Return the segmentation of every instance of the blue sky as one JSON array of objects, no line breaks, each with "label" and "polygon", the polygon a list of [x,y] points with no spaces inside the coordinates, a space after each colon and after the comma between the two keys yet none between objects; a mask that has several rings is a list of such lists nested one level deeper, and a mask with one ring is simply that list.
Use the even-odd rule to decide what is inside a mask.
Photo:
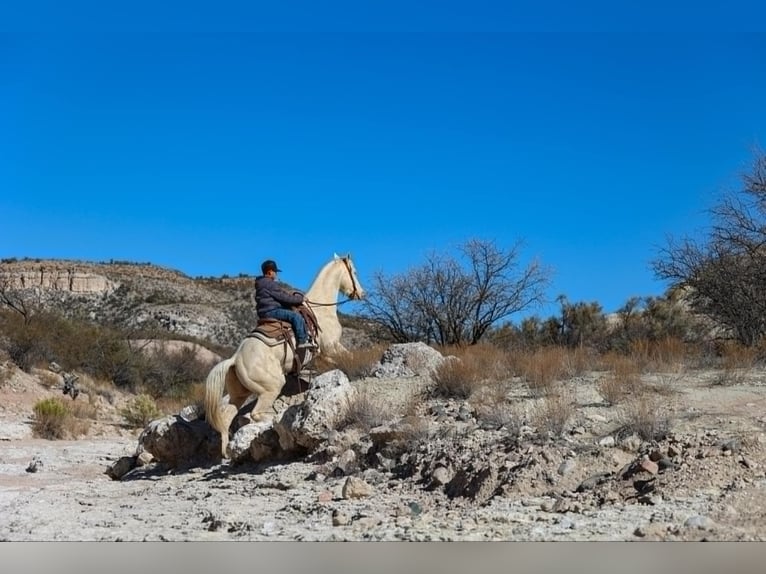
[{"label": "blue sky", "polygon": [[[150,262],[194,275],[258,274],[261,259],[277,259],[286,281],[307,289],[320,266],[336,253],[352,253],[364,284],[375,271],[400,275],[433,252],[453,252],[455,246],[471,237],[493,241],[502,248],[523,240],[522,263],[534,257],[554,271],[548,298],[598,302],[612,312],[632,296],[661,295],[666,285],[654,279],[649,264],[668,235],[695,234],[709,221],[705,212],[724,189],[736,188],[757,147],[766,148],[766,36],[759,13],[728,8],[701,15],[672,5],[660,19],[603,4],[597,13],[538,3],[536,10],[509,3],[445,3],[409,2],[395,15],[378,2],[333,4],[337,10],[319,11],[314,3],[222,3],[213,13],[185,4],[134,4],[110,13],[98,3],[28,2],[23,11],[0,7],[0,256]],[[535,312],[545,317],[556,310],[555,304]]]}]

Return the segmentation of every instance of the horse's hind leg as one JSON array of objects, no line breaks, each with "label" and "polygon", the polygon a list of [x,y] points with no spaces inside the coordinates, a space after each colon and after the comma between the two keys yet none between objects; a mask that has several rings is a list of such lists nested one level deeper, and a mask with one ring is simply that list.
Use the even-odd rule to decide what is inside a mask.
[{"label": "horse's hind leg", "polygon": [[253,421],[258,422],[271,420],[276,413],[273,408],[274,403],[279,395],[285,383],[285,377],[282,375],[278,377],[273,377],[262,381],[260,386],[262,391],[259,395],[255,406],[250,415]]}]

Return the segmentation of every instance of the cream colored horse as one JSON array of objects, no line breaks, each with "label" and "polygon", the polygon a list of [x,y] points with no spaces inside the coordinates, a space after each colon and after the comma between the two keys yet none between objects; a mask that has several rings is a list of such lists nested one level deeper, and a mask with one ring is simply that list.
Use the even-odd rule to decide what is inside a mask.
[{"label": "cream colored horse", "polygon": [[[273,417],[272,406],[286,382],[286,374],[292,369],[294,358],[292,349],[285,345],[269,346],[257,337],[247,337],[241,343],[233,356],[218,363],[211,371],[206,379],[204,404],[207,422],[221,434],[222,456],[227,457],[228,433],[229,427],[239,409],[252,394],[257,394],[257,402],[250,416],[255,421],[263,421]],[[337,316],[337,299],[339,291],[351,299],[361,299],[365,295],[350,256],[340,257],[335,255],[333,259],[322,267],[309,290],[305,293],[305,302],[313,311],[319,327],[317,353],[335,355],[346,350],[340,341],[342,328]],[[228,404],[222,405],[224,387],[229,397]]]}]

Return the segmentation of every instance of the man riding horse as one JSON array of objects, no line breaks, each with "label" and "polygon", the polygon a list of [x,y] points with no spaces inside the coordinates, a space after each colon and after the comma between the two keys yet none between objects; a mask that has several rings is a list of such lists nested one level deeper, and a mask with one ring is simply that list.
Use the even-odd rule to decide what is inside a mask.
[{"label": "man riding horse", "polygon": [[277,273],[281,272],[274,260],[266,260],[261,264],[262,275],[255,279],[255,291],[256,311],[259,318],[269,318],[290,322],[294,331],[297,345],[296,349],[312,349],[318,347],[315,343],[309,340],[305,321],[302,315],[291,308],[303,304],[305,295],[298,291],[289,292],[276,281]]}]

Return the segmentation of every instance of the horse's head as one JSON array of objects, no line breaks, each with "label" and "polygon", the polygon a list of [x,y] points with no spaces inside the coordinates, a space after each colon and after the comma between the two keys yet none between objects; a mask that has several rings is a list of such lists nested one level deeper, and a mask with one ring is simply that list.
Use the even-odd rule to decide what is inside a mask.
[{"label": "horse's head", "polygon": [[347,272],[342,274],[339,289],[341,292],[352,300],[359,300],[363,299],[365,295],[365,291],[360,282],[353,262],[350,255],[347,255],[342,257],[335,255],[336,262],[344,266]]}]

